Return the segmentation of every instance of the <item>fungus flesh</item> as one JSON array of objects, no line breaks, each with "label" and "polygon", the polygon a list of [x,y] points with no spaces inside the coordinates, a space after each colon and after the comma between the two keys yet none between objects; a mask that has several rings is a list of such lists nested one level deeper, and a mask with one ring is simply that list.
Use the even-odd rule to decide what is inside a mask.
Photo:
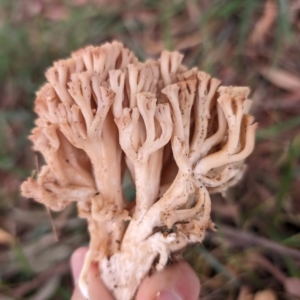
[{"label": "fungus flesh", "polygon": [[[230,87],[220,86],[220,81],[195,68],[188,70],[182,63],[183,56],[177,52],[163,52],[157,61],[139,62],[133,53],[117,41],[97,47],[90,46],[73,53],[70,58],[56,62],[46,73],[47,82],[37,93],[34,107],[38,117],[30,138],[34,145],[34,150],[41,152],[46,162],[35,179],[31,176],[21,185],[23,195],[42,203],[56,211],[60,211],[72,202],[77,202],[78,216],[87,219],[90,236],[90,247],[79,282],[82,293],[88,298],[87,271],[92,260],[98,263],[102,279],[117,300],[128,300],[133,298],[140,283],[155,263],[156,270],[163,269],[171,255],[189,245],[202,242],[207,228],[215,229],[210,217],[211,205],[210,194],[224,191],[239,180],[245,170],[244,160],[253,150],[257,124],[248,113],[251,101],[247,99],[250,90],[246,87]],[[121,189],[125,171],[130,174],[136,190],[136,199],[131,204],[126,200]]]}]

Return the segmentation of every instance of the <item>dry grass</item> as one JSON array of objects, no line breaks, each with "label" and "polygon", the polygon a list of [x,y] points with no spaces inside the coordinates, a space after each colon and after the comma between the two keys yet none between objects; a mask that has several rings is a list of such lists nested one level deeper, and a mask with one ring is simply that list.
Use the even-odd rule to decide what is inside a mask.
[{"label": "dry grass", "polygon": [[185,255],[199,275],[202,285],[202,299],[254,299],[287,299],[300,299],[300,293],[300,168],[299,164],[300,148],[300,1],[227,0],[177,1],[134,1],[78,0],[53,1],[39,0],[1,0],[0,5],[0,252],[0,299],[69,299],[72,287],[68,264],[68,260],[73,250],[88,241],[84,222],[76,218],[75,208],[71,207],[60,213],[52,215],[59,241],[55,240],[51,221],[44,207],[20,196],[19,185],[37,166],[37,160],[26,138],[33,124],[34,116],[32,112],[34,93],[44,80],[44,72],[53,60],[66,56],[71,51],[88,44],[97,44],[114,39],[122,41],[142,59],[149,56],[157,57],[163,48],[181,50],[185,55],[185,63],[189,66],[196,66],[222,79],[223,84],[248,85],[252,88],[253,112],[260,125],[256,149],[248,161],[249,166],[246,176],[238,186],[230,190],[225,197],[217,196],[213,198],[213,217],[219,228],[217,233],[209,233],[203,245],[191,248]]}]

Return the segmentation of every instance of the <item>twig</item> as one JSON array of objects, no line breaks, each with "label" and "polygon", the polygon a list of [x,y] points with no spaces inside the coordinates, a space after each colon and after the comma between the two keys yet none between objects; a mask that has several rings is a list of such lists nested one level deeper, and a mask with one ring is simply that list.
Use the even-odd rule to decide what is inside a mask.
[{"label": "twig", "polygon": [[213,241],[216,237],[220,237],[230,241],[234,246],[238,246],[243,248],[248,247],[259,247],[271,250],[279,254],[288,256],[293,259],[300,260],[300,251],[296,249],[289,248],[285,246],[279,244],[266,238],[258,236],[249,232],[243,231],[224,225],[220,229],[217,233],[210,233],[212,232],[207,233],[207,238]]},{"label": "twig", "polygon": [[63,263],[55,266],[51,268],[37,276],[32,279],[31,281],[23,283],[19,286],[13,289],[13,291],[12,295],[18,299],[20,299],[26,294],[32,290],[35,289],[41,285],[46,281],[53,277],[53,275],[60,274],[64,274],[68,272],[69,270],[69,262],[65,262]]}]

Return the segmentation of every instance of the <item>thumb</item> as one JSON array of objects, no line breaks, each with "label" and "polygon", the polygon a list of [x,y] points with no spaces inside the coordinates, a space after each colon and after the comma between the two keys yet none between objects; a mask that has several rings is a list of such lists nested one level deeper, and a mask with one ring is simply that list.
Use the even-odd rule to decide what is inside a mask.
[{"label": "thumb", "polygon": [[161,271],[155,273],[151,276],[148,276],[143,280],[137,293],[137,300],[194,300],[198,299],[200,292],[200,284],[197,276],[191,267],[185,262],[181,261],[181,262],[175,264],[167,267]]},{"label": "thumb", "polygon": [[70,262],[72,274],[74,285],[76,285],[80,274],[83,266],[85,257],[88,251],[88,248],[86,247],[82,247],[80,248],[79,248],[72,254]]},{"label": "thumb", "polygon": [[78,249],[73,253],[73,254],[70,261],[72,274],[73,280],[75,287],[72,295],[71,300],[84,300],[84,298],[80,291],[80,290],[77,283],[78,283],[78,279],[82,268],[84,263],[85,256],[88,252],[88,248],[86,247],[82,247]]}]

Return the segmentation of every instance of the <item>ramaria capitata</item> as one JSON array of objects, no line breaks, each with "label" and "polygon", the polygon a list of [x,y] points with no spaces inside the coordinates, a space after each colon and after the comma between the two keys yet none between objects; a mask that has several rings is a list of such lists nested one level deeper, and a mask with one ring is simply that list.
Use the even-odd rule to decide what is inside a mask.
[{"label": "ramaria capitata", "polygon": [[[48,81],[37,93],[35,108],[38,118],[30,138],[34,145],[34,150],[41,152],[46,162],[35,181],[31,176],[22,185],[22,195],[32,198],[56,211],[61,210],[72,202],[77,202],[79,216],[87,219],[90,236],[90,248],[79,282],[82,293],[88,298],[87,272],[91,261],[97,261],[103,280],[117,300],[131,300],[141,281],[155,263],[157,271],[163,269],[171,255],[191,244],[202,242],[207,228],[214,228],[210,215],[211,208],[210,193],[222,192],[239,181],[245,169],[244,160],[253,150],[257,125],[248,113],[251,101],[247,99],[249,92],[248,87],[220,87],[220,81],[195,68],[189,70],[181,64],[183,56],[177,52],[163,52],[157,61],[139,62],[133,53],[117,42],[96,47],[88,47],[75,52],[70,59],[58,61],[45,73]],[[130,174],[136,190],[135,203],[127,203],[122,191],[122,182],[126,169]]]}]

